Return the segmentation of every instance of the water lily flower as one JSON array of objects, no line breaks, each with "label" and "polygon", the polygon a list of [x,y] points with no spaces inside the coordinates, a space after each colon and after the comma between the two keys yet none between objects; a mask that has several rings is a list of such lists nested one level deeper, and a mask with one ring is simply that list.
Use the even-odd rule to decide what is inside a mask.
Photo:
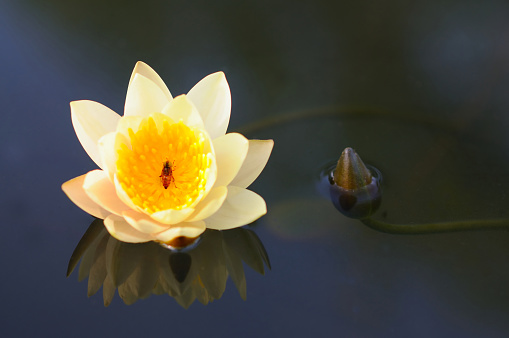
[{"label": "water lily flower", "polygon": [[273,147],[273,140],[249,140],[239,133],[226,133],[230,117],[231,103],[230,90],[224,74],[220,72],[209,75],[196,84],[188,93],[174,98],[158,74],[145,63],[137,62],[128,86],[124,113],[122,117],[107,107],[97,102],[85,100],[71,102],[71,114],[73,126],[80,142],[90,157],[101,168],[63,183],[62,189],[75,204],[88,213],[104,220],[105,227],[112,236],[121,241],[132,243],[154,241],[171,245],[174,240],[184,237],[195,238],[204,232],[206,228],[221,230],[234,228],[249,224],[266,213],[266,204],[262,197],[246,188],[256,179],[266,165]]}]

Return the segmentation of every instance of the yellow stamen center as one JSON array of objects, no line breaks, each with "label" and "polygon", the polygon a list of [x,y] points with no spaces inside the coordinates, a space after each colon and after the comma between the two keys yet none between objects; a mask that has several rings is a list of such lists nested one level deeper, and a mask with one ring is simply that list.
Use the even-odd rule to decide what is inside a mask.
[{"label": "yellow stamen center", "polygon": [[[206,135],[198,129],[190,128],[181,122],[175,123],[169,118],[161,114],[156,113],[143,120],[136,132],[129,128],[130,147],[122,143],[117,152],[118,156],[116,164],[118,181],[133,203],[144,210],[149,214],[164,210],[173,209],[179,210],[191,206],[195,201],[203,196],[212,160],[206,145]],[[168,169],[164,169],[167,160],[171,167],[171,179]],[[167,187],[162,186],[166,178]]]}]

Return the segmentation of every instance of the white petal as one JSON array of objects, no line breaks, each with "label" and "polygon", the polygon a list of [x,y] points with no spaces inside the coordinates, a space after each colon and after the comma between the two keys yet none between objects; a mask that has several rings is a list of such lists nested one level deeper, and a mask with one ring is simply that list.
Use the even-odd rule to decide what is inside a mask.
[{"label": "white petal", "polygon": [[97,143],[100,138],[110,132],[115,131],[117,124],[120,119],[119,115],[107,107],[94,101],[83,100],[70,102],[72,123],[78,138],[83,147],[92,160],[101,168],[103,168],[100,154]]},{"label": "white petal", "polygon": [[160,223],[152,219],[148,215],[132,210],[124,211],[123,215],[126,221],[132,226],[139,231],[148,234],[161,232],[169,228],[169,226]]},{"label": "white petal", "polygon": [[124,111],[124,116],[142,116],[144,117],[155,112],[162,112],[163,109],[170,101],[162,90],[152,81],[140,74],[135,74],[133,79],[129,86],[127,93]]},{"label": "white petal", "polygon": [[212,139],[214,139],[225,134],[229,123],[231,108],[231,96],[229,87],[223,72],[217,72],[206,77],[199,82],[189,91],[188,95],[191,100],[198,110],[204,122],[206,128]]},{"label": "white petal", "polygon": [[160,211],[152,214],[149,216],[158,222],[165,224],[177,224],[182,222],[188,218],[194,211],[194,208],[185,208],[187,209],[177,210],[172,209]]},{"label": "white petal", "polygon": [[208,229],[224,230],[239,227],[250,223],[267,213],[266,212],[266,205],[264,199],[257,194],[249,190],[243,188],[232,186],[228,186],[228,194],[225,201],[219,210],[210,217],[204,220]]},{"label": "white petal", "polygon": [[237,175],[229,184],[243,188],[247,188],[260,174],[266,165],[274,145],[274,140],[249,140],[249,149],[246,157]]},{"label": "white petal", "polygon": [[123,203],[117,195],[114,184],[109,179],[105,171],[98,170],[93,170],[86,174],[85,180],[83,184],[83,188],[89,197],[96,203],[108,211],[117,215],[121,215],[123,211],[131,209],[127,205]]},{"label": "white petal", "polygon": [[91,199],[86,193],[83,186],[85,180],[86,174],[77,177],[66,182],[62,184],[62,189],[72,202],[76,204],[81,209],[95,217],[103,219],[110,215],[111,213],[99,205]]},{"label": "white petal", "polygon": [[156,84],[161,90],[165,95],[169,102],[172,100],[172,96],[170,92],[164,82],[158,74],[149,66],[145,62],[138,61],[135,66],[130,79],[129,84],[130,85],[134,78],[137,73],[147,78]]},{"label": "white petal", "polygon": [[196,206],[195,211],[187,220],[188,222],[197,221],[204,219],[210,216],[216,212],[221,206],[226,198],[228,191],[226,187],[223,186],[212,189],[202,201]]},{"label": "white petal", "polygon": [[178,122],[182,119],[183,123],[190,127],[194,127],[202,129],[205,129],[202,118],[201,118],[200,114],[196,108],[186,95],[179,95],[167,105],[165,107],[162,112],[173,120],[173,121]]},{"label": "white petal", "polygon": [[234,179],[242,165],[248,152],[249,142],[243,135],[236,133],[229,133],[213,140],[213,143],[216,156],[217,170],[217,178],[214,186],[226,186]]},{"label": "white petal", "polygon": [[151,241],[153,239],[151,235],[140,232],[127,223],[122,217],[115,215],[109,215],[104,221],[105,226],[109,233],[115,238],[120,241],[131,243],[139,243]]},{"label": "white petal", "polygon": [[157,234],[152,234],[156,239],[162,242],[166,243],[170,242],[176,238],[181,237],[195,238],[202,234],[206,229],[205,224],[202,220],[197,222],[188,222],[175,225],[170,228],[169,229]]},{"label": "white petal", "polygon": [[108,176],[111,182],[113,182],[114,173],[116,172],[116,153],[115,140],[117,139],[117,135],[122,136],[120,133],[112,132],[105,135],[99,139],[98,143],[98,147],[100,152],[101,158],[103,165],[103,169]]}]

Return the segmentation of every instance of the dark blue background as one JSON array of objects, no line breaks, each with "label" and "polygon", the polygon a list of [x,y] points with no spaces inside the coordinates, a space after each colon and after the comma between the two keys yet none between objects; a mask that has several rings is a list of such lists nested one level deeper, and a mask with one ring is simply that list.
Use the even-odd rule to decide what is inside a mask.
[{"label": "dark blue background", "polygon": [[[399,223],[507,217],[509,96],[509,5],[503,1],[358,1],[354,3],[343,1],[14,1],[0,0],[0,93],[1,223],[0,248],[2,303],[0,330],[2,336],[134,336],[147,335],[198,336],[391,337],[500,337],[509,335],[509,233],[501,231],[405,236],[382,234],[340,215],[315,187],[320,169],[350,145],[366,160],[384,173],[384,200],[378,216]],[[264,277],[246,267],[247,301],[243,301],[230,281],[223,297],[206,306],[196,303],[186,311],[168,296],[154,296],[126,307],[117,295],[108,309],[103,306],[101,294],[86,298],[86,282],[78,283],[76,275],[64,277],[70,255],[93,218],[74,206],[61,191],[62,182],[96,168],[77,140],[70,121],[69,101],[81,99],[96,100],[121,113],[130,74],[137,60],[145,61],[159,73],[174,95],[184,93],[208,73],[224,70],[232,90],[232,116],[229,130],[243,130],[249,138],[274,138],[275,148],[266,170],[252,188],[266,198],[269,213],[252,227],[264,243],[273,267]],[[275,125],[271,118],[291,116]]]}]

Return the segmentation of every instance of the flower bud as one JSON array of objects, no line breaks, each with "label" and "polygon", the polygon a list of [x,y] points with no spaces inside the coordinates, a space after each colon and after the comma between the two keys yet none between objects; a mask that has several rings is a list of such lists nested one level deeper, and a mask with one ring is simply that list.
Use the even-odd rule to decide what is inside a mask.
[{"label": "flower bud", "polygon": [[376,211],[380,205],[381,201],[381,185],[380,187],[381,176],[380,172],[375,168],[364,164],[360,157],[352,148],[348,147],[342,153],[335,168],[331,173],[329,178],[330,188],[330,196],[336,208],[347,217],[360,219],[368,217]]}]

